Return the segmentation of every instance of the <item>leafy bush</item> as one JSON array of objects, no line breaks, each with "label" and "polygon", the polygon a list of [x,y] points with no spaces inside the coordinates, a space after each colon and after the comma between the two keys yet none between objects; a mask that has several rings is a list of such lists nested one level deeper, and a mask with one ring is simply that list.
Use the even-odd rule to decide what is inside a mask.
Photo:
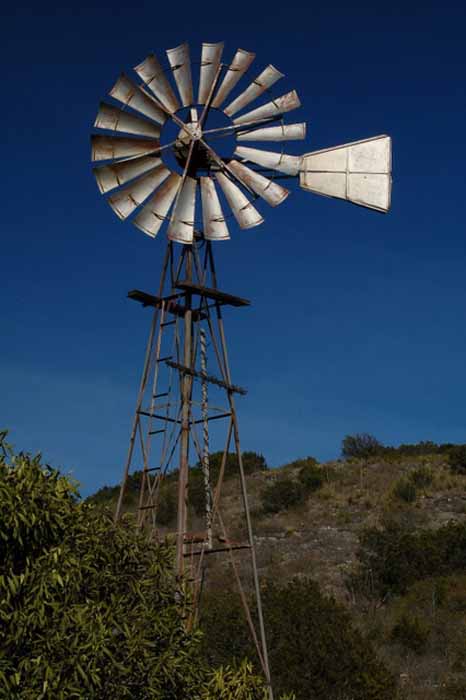
[{"label": "leafy bush", "polygon": [[416,500],[417,494],[416,486],[414,484],[410,479],[403,478],[403,479],[398,480],[394,487],[393,492],[395,496],[399,499],[404,501],[407,503],[412,503]]},{"label": "leafy bush", "polygon": [[416,616],[410,615],[403,613],[392,629],[391,636],[392,641],[399,643],[408,649],[420,655],[425,650],[428,640],[430,632],[429,626],[423,621]]},{"label": "leafy bush", "polygon": [[262,502],[263,512],[268,513],[275,513],[295,507],[305,502],[309,494],[316,491],[322,486],[323,480],[323,473],[316,460],[312,457],[301,458],[283,466],[286,474],[289,469],[299,469],[298,473],[297,480],[290,477],[284,477],[280,476],[278,480],[266,486],[262,494]]},{"label": "leafy bush", "polygon": [[324,480],[322,470],[315,459],[311,458],[307,458],[306,460],[302,460],[303,463],[299,471],[298,480],[302,485],[306,494],[312,493],[321,487]]},{"label": "leafy bush", "polygon": [[276,513],[285,510],[303,503],[306,497],[306,492],[300,484],[290,479],[287,478],[276,481],[266,487],[262,495],[262,506],[265,513]]},{"label": "leafy bush", "polygon": [[182,618],[187,603],[176,589],[172,563],[172,549],[167,545],[152,545],[131,526],[114,527],[111,516],[100,513],[94,518],[92,506],[79,502],[75,487],[56,471],[41,467],[40,459],[18,456],[10,468],[4,464],[0,467],[0,557],[1,565],[0,592],[2,627],[0,633],[0,679],[8,698],[66,698],[97,697],[133,698],[168,697],[172,690],[187,696],[196,688],[195,667],[197,640],[186,632]]},{"label": "leafy bush", "polygon": [[455,473],[462,474],[466,474],[466,445],[459,445],[454,447],[450,450],[449,457],[449,462],[451,470]]},{"label": "leafy bush", "polygon": [[382,444],[377,439],[371,435],[366,433],[360,433],[362,434],[348,435],[343,439],[341,451],[342,455],[345,459],[354,458],[360,458],[367,459],[381,454],[384,448]]},{"label": "leafy bush", "polygon": [[178,698],[198,700],[267,700],[267,688],[247,663],[216,670],[207,667],[200,655],[200,631],[188,631],[185,621],[190,605],[174,575],[172,545],[152,543],[135,528],[131,518],[115,527],[110,514],[80,501],[75,486],[56,471],[41,465],[40,458],[20,455],[10,463],[0,456],[0,697],[10,700],[60,700],[113,698],[117,700],[172,700]]},{"label": "leafy bush", "polygon": [[[205,685],[205,689],[201,700],[269,700],[269,694],[268,689],[262,677],[255,674],[251,662],[242,662],[240,665],[234,664],[222,666],[211,675],[211,677]],[[280,700],[295,700],[294,695],[290,694],[286,696],[281,696]]]},{"label": "leafy bush", "polygon": [[[396,694],[394,679],[376,656],[371,646],[351,624],[348,614],[331,598],[322,595],[316,583],[308,579],[299,579],[282,586],[269,582],[264,586],[262,594],[273,683],[277,692],[294,691],[298,700],[327,700],[331,698],[350,698],[354,700],[393,700]],[[247,629],[238,594],[223,591],[207,593],[201,623],[204,634],[203,651],[207,662],[211,665],[223,664],[244,656],[254,657],[254,647]]]},{"label": "leafy bush", "polygon": [[293,461],[282,466],[282,469],[287,470],[298,470],[305,466],[312,466],[317,467],[319,463],[318,464],[318,460],[311,456],[308,456],[303,458],[299,458]]},{"label": "leafy bush", "polygon": [[359,566],[348,580],[348,585],[352,590],[369,596],[384,597],[388,594],[403,594],[412,583],[433,576],[444,576],[458,572],[466,571],[466,522],[457,523],[451,522],[436,530],[422,529],[415,531],[393,522],[388,522],[384,528],[367,528],[360,537],[360,547],[358,551]]}]

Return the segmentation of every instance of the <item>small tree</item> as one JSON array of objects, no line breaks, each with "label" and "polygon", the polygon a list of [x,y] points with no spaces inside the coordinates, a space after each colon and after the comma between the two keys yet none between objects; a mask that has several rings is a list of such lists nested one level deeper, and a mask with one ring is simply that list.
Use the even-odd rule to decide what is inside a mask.
[{"label": "small tree", "polygon": [[300,483],[287,478],[285,479],[280,479],[266,487],[262,495],[262,506],[265,513],[277,513],[281,511],[287,510],[304,502],[307,493]]},{"label": "small tree", "polygon": [[348,435],[343,438],[341,452],[344,459],[355,458],[367,459],[380,454],[383,449],[383,445],[372,435],[365,433],[359,433],[361,434]]},{"label": "small tree", "polygon": [[455,473],[462,474],[466,474],[466,445],[458,445],[451,448],[449,452],[449,462],[451,470]]},{"label": "small tree", "polygon": [[323,480],[323,471],[321,468],[313,458],[309,458],[303,461],[303,465],[300,469],[298,476],[298,479],[306,493],[308,494],[315,492],[322,486]]}]

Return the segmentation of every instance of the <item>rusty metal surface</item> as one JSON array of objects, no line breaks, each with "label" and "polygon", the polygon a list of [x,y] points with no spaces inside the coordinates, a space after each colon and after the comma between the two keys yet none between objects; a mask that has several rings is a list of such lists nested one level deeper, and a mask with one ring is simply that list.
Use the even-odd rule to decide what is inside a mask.
[{"label": "rusty metal surface", "polygon": [[176,173],[172,173],[138,214],[133,221],[133,224],[141,230],[152,237],[155,237],[166,218],[175,198],[181,183],[181,177]]},{"label": "rusty metal surface", "polygon": [[168,49],[166,52],[173,74],[181,99],[182,105],[186,107],[193,103],[193,92],[189,46],[187,43],[181,45],[172,49]]},{"label": "rusty metal surface", "polygon": [[219,68],[224,46],[223,42],[213,44],[203,43],[202,48],[198,99],[198,103],[204,105],[207,100]]},{"label": "rusty metal surface", "polygon": [[233,120],[233,124],[243,124],[252,123],[271,118],[275,118],[302,106],[296,91],[293,90],[237,118]]},{"label": "rusty metal surface", "polygon": [[179,109],[180,105],[170,84],[158,60],[154,54],[150,54],[146,59],[134,68],[135,71],[161,103],[170,113]]},{"label": "rusty metal surface", "polygon": [[391,138],[385,135],[375,137],[313,152],[304,154],[302,168],[300,174],[300,184],[303,189],[322,195],[343,199],[362,206],[384,212],[389,211],[391,200]]},{"label": "rusty metal surface", "polygon": [[289,194],[289,191],[277,183],[254,171],[249,168],[242,163],[232,160],[229,165],[237,177],[254,191],[258,195],[266,201],[270,206],[276,206],[283,202]]},{"label": "rusty metal surface", "polygon": [[169,239],[181,243],[188,244],[192,243],[194,236],[195,204],[197,182],[194,178],[186,177],[184,181],[173,211],[167,233]]},{"label": "rusty metal surface", "polygon": [[129,181],[163,164],[161,159],[148,156],[143,157],[120,162],[106,166],[100,166],[93,169],[100,192],[104,194],[109,191],[124,184]]},{"label": "rusty metal surface", "polygon": [[137,157],[158,151],[161,143],[157,140],[153,140],[137,139],[99,135],[91,135],[91,159],[95,161]]},{"label": "rusty metal surface", "polygon": [[306,123],[297,123],[295,124],[283,124],[278,126],[253,129],[252,128],[246,131],[239,131],[236,136],[238,141],[271,141],[278,142],[292,140],[303,140],[306,136]]},{"label": "rusty metal surface", "polygon": [[233,214],[239,225],[243,229],[251,228],[261,224],[264,220],[263,218],[239,187],[232,182],[227,176],[222,173],[217,173],[216,178],[219,183],[232,210]]},{"label": "rusty metal surface", "polygon": [[238,49],[230,65],[227,70],[221,84],[212,101],[212,107],[219,108],[226,98],[249,68],[255,58],[255,54],[242,49]]},{"label": "rusty metal surface", "polygon": [[243,159],[274,170],[290,175],[296,176],[300,171],[302,161],[302,157],[298,156],[294,156],[276,152],[265,151],[257,149],[242,146],[238,146],[235,150],[234,154]]},{"label": "rusty metal surface", "polygon": [[156,138],[160,137],[160,127],[136,116],[124,111],[117,107],[101,102],[100,107],[94,125],[97,128],[105,129],[119,132],[123,132],[140,136],[146,136]]},{"label": "rusty metal surface", "polygon": [[121,75],[109,93],[109,95],[126,106],[128,106],[155,121],[162,126],[167,118],[167,113],[158,107],[152,99],[151,99],[123,73]]},{"label": "rusty metal surface", "polygon": [[143,203],[170,174],[170,172],[165,166],[161,165],[151,172],[143,176],[129,186],[109,197],[108,201],[110,205],[120,219],[126,219],[139,205]]},{"label": "rusty metal surface", "polygon": [[272,65],[268,65],[261,73],[248,87],[247,89],[236,98],[223,110],[226,115],[231,117],[236,113],[243,109],[267,90],[271,88],[280,78],[285,76]]},{"label": "rusty metal surface", "polygon": [[207,240],[226,240],[230,238],[228,228],[226,223],[224,217],[214,180],[209,177],[201,177],[200,181],[202,209],[204,235]]}]

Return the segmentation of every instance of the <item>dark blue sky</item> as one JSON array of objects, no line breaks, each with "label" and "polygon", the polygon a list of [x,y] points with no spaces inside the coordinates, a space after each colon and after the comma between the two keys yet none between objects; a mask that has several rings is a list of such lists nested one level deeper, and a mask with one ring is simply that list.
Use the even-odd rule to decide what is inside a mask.
[{"label": "dark blue sky", "polygon": [[308,121],[308,137],[303,150],[313,150],[386,132],[393,136],[394,158],[393,207],[387,216],[296,190],[277,210],[264,210],[266,224],[246,232],[234,228],[232,241],[216,245],[217,263],[224,289],[252,299],[253,307],[227,313],[234,382],[248,387],[249,395],[239,403],[243,447],[263,452],[272,467],[307,453],[322,459],[336,457],[344,434],[367,430],[386,443],[419,440],[466,441],[466,310],[465,55],[466,14],[460,3],[242,3],[172,3],[137,3],[16,6],[3,11],[2,70],[3,167],[1,249],[0,428],[7,426],[18,449],[41,450],[47,460],[70,471],[81,481],[83,493],[119,479],[126,450],[150,314],[125,299],[129,288],[155,289],[165,240],[151,240],[129,224],[119,222],[97,191],[89,164],[89,134],[98,104],[122,69],[129,69],[153,50],[161,52],[188,39],[194,55],[202,42],[226,41],[225,56],[231,56],[238,46],[257,53],[256,66],[271,62],[287,75],[285,89],[297,88],[304,106],[296,119]]}]

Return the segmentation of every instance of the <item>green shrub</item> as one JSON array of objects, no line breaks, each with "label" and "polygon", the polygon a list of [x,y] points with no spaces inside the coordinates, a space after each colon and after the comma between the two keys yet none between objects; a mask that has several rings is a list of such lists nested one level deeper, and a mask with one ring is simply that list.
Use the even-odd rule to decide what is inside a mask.
[{"label": "green shrub", "polygon": [[286,475],[289,470],[299,470],[296,481],[290,477],[281,478],[266,487],[262,494],[262,500],[263,512],[268,513],[277,513],[299,505],[305,502],[309,494],[316,491],[322,486],[324,479],[323,471],[314,457],[306,457],[294,461],[282,467]]},{"label": "green shrub", "polygon": [[298,470],[306,466],[310,466],[317,467],[319,463],[318,464],[318,460],[311,456],[308,456],[303,458],[299,458],[291,462],[286,464],[281,467],[284,470]]},{"label": "green shrub", "polygon": [[275,513],[286,510],[303,503],[306,497],[306,492],[300,484],[290,479],[287,478],[276,481],[266,487],[262,495],[262,506],[265,513]]},{"label": "green shrub", "polygon": [[318,466],[316,461],[309,457],[301,467],[298,475],[298,479],[307,495],[319,489],[322,485],[324,479],[322,469]]},{"label": "green shrub", "polygon": [[348,585],[351,590],[365,595],[384,598],[388,594],[403,594],[412,583],[434,576],[445,576],[466,571],[466,522],[451,522],[435,530],[426,529],[412,530],[407,527],[394,522],[388,522],[384,528],[368,528],[360,535],[360,546],[358,552],[358,567],[348,579]]},{"label": "green shrub", "polygon": [[[308,579],[298,579],[281,586],[268,581],[263,588],[262,595],[273,684],[276,693],[293,690],[298,700],[322,700],[350,698],[354,700],[393,700],[396,696],[395,682],[391,674],[377,658],[372,647],[352,625],[348,613],[331,598],[323,595],[316,583]],[[206,593],[201,626],[205,634],[203,649],[208,664],[217,666],[245,656],[253,659],[254,649],[238,594],[223,591]],[[227,634],[223,624],[226,617]]]},{"label": "green shrub", "polygon": [[383,445],[372,435],[365,433],[350,435],[345,436],[342,442],[341,454],[345,459],[354,458],[358,458],[367,459],[381,454],[384,449]]},{"label": "green shrub", "polygon": [[395,485],[393,491],[395,497],[407,503],[412,503],[416,500],[417,494],[416,486],[414,484],[410,479],[403,478],[398,481]]},{"label": "green shrub", "polygon": [[41,467],[40,460],[20,455],[11,467],[0,467],[0,554],[1,563],[0,592],[2,625],[0,633],[0,667],[4,696],[13,699],[39,698],[112,697],[119,698],[168,697],[173,688],[187,698],[195,689],[196,638],[185,631],[182,616],[186,604],[176,588],[173,572],[173,553],[170,547],[151,544],[132,526],[114,527],[111,517],[78,500],[75,487],[55,470]]},{"label": "green shrub", "polygon": [[449,463],[451,471],[458,474],[466,474],[466,445],[457,445],[450,449],[449,456]]},{"label": "green shrub", "polygon": [[430,634],[430,628],[426,623],[417,617],[403,613],[394,626],[391,633],[391,640],[401,644],[406,648],[418,654],[424,653]]},{"label": "green shrub", "polygon": [[189,698],[197,700],[267,700],[268,692],[264,682],[243,658],[235,665],[216,669],[208,668],[200,652],[201,631],[187,629],[186,620],[191,605],[174,573],[174,548],[168,543],[150,542],[129,517],[115,527],[111,514],[79,500],[75,485],[55,470],[41,465],[40,459],[21,454],[10,463],[0,455],[0,697],[6,700],[68,700],[111,698],[118,700],[171,700]]}]

